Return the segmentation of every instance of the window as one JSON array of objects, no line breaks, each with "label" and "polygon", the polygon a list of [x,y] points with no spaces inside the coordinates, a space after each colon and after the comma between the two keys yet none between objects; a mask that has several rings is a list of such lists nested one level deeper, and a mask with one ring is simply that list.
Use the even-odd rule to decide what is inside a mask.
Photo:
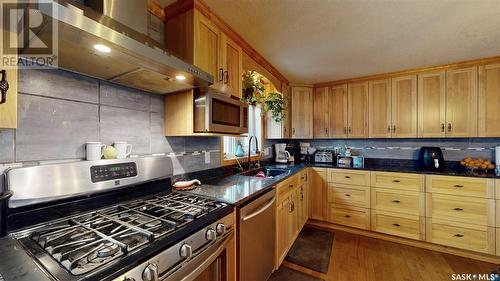
[{"label": "window", "polygon": [[[226,136],[222,137],[223,151],[224,161],[229,162],[237,158],[235,155],[238,143],[241,143],[244,153],[244,157],[248,157],[248,142],[250,137],[253,136],[257,137],[260,152],[262,148],[263,136],[262,128],[263,124],[262,111],[262,105],[251,106],[250,104],[248,119],[249,117],[248,136],[236,137],[230,137]],[[251,152],[252,157],[258,157],[255,150],[255,143],[256,142],[252,141]]]}]

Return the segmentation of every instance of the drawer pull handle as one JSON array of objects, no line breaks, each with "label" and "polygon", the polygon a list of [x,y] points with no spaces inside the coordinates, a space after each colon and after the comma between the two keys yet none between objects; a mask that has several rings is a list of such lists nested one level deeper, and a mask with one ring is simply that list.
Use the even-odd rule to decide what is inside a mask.
[{"label": "drawer pull handle", "polygon": [[394,200],[391,202],[396,203],[400,203],[400,201],[398,200]]},{"label": "drawer pull handle", "polygon": [[462,234],[455,234],[454,236],[460,238],[465,236]]},{"label": "drawer pull handle", "polygon": [[344,217],[348,218],[352,217],[350,215],[345,215]]},{"label": "drawer pull handle", "polygon": [[400,227],[400,224],[396,223],[394,223],[393,226]]},{"label": "drawer pull handle", "polygon": [[290,188],[294,186],[292,185],[291,183],[289,186]]},{"label": "drawer pull handle", "polygon": [[350,197],[352,195],[348,194],[345,194],[345,196]]},{"label": "drawer pull handle", "polygon": [[393,180],[393,182],[398,183],[401,181],[399,180]]},{"label": "drawer pull handle", "polygon": [[454,187],[461,188],[464,186],[462,185],[454,185]]},{"label": "drawer pull handle", "polygon": [[452,210],[459,211],[463,211],[463,209],[461,208],[457,208],[459,207],[455,208]]},{"label": "drawer pull handle", "polygon": [[350,179],[352,177],[348,176],[345,176],[345,178]]}]

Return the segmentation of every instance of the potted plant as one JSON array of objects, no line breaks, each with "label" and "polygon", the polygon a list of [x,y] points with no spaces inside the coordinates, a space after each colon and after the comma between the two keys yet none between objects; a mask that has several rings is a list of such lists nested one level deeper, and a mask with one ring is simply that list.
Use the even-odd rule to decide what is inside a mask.
[{"label": "potted plant", "polygon": [[257,72],[253,71],[248,71],[243,74],[242,89],[242,96],[241,100],[251,105],[254,105],[263,101],[264,87],[263,83],[260,80],[260,76]]},{"label": "potted plant", "polygon": [[264,99],[265,111],[271,112],[272,118],[275,122],[280,122],[284,119],[285,115],[286,103],[286,97],[279,93],[273,92],[271,92],[266,95]]}]

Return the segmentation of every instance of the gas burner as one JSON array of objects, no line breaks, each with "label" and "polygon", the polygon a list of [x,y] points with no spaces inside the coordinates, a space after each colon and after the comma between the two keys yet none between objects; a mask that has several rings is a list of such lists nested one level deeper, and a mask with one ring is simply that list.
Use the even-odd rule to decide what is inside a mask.
[{"label": "gas burner", "polygon": [[69,219],[46,227],[31,234],[30,238],[40,246],[65,268],[74,275],[80,275],[91,271],[109,262],[153,241],[158,238],[169,235],[185,225],[215,210],[226,206],[226,204],[196,196],[173,192],[167,195],[144,200],[137,200],[96,211],[75,216]]}]

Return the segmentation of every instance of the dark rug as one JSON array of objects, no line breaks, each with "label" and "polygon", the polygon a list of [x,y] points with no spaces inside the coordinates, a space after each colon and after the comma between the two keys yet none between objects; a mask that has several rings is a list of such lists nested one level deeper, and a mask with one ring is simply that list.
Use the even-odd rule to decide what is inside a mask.
[{"label": "dark rug", "polygon": [[309,227],[305,226],[298,236],[294,244],[288,253],[285,259],[290,262],[322,273],[327,273],[328,271],[329,260],[331,255],[332,245],[334,237],[333,233]]},{"label": "dark rug", "polygon": [[319,279],[305,274],[301,272],[293,270],[283,266],[280,266],[279,269],[272,274],[268,281],[324,281],[323,279]]}]

